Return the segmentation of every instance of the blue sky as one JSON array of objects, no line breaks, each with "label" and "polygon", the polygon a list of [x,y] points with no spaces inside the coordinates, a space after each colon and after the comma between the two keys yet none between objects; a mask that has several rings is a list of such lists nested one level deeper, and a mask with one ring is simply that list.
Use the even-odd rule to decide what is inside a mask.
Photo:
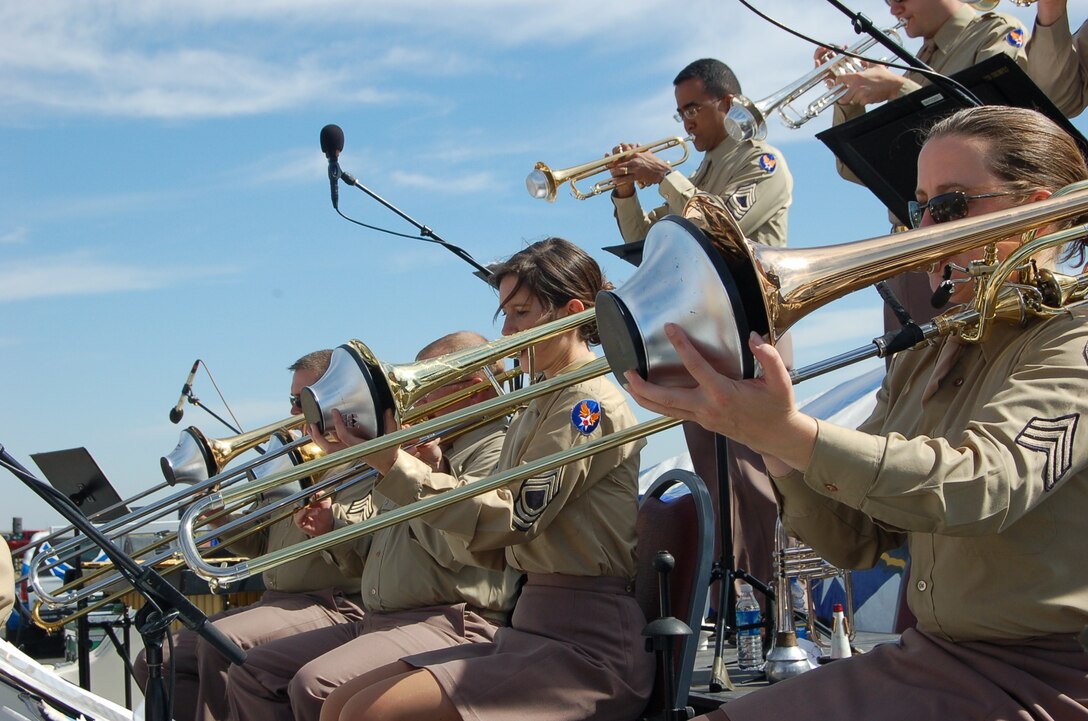
[{"label": "blue sky", "polygon": [[[173,448],[182,427],[193,423],[215,438],[232,434],[209,415],[188,404],[180,427],[167,420],[191,363],[202,358],[243,427],[252,428],[286,416],[290,362],[313,349],[360,338],[387,362],[408,362],[420,346],[449,331],[466,327],[496,338],[495,297],[462,260],[431,244],[383,235],[348,223],[333,213],[317,134],[326,123],[337,123],[347,135],[341,165],[368,187],[486,264],[545,236],[562,235],[590,250],[618,286],[633,270],[599,249],[619,242],[607,198],[577,202],[563,190],[555,205],[529,198],[522,182],[537,160],[561,168],[598,157],[618,142],[645,142],[682,132],[673,119],[672,76],[691,59],[713,55],[732,65],[749,95],[762,99],[809,69],[813,50],[728,0],[674,4],[652,1],[515,3],[488,0],[398,3],[202,1],[8,3],[0,7],[0,388],[0,442],[33,470],[30,453],[86,445],[124,497],[161,482],[158,459]],[[789,245],[808,248],[884,234],[885,213],[867,191],[837,178],[830,153],[812,136],[830,120],[826,116],[795,132],[772,120],[771,133],[796,178]],[[880,332],[880,307],[870,289],[816,312],[795,328],[798,362],[803,365],[862,344]],[[829,42],[854,42],[846,17],[818,0],[762,1],[760,7]],[[356,190],[341,186],[341,210],[356,219],[414,235],[416,230]],[[8,475],[7,511],[34,526],[54,520],[52,512]],[[653,438],[645,454],[646,466],[683,450],[679,433]],[[216,413],[226,413],[203,368],[193,389]],[[883,23],[889,18],[883,0],[857,0],[853,6]],[[830,378],[797,388],[803,399],[836,382]],[[1069,14],[1078,20],[1088,14],[1088,0],[1072,0]],[[1002,6],[1030,26],[1034,10]]]}]

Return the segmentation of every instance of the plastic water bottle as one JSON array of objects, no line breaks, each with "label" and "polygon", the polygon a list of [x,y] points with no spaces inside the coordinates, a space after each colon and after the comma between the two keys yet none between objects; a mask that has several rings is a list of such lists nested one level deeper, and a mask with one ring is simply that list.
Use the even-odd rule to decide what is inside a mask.
[{"label": "plastic water bottle", "polygon": [[[757,670],[763,667],[761,626],[757,625],[761,622],[760,607],[754,596],[752,587],[747,584],[741,584],[736,611],[737,624],[738,628],[737,637],[738,667],[743,670]],[[748,628],[743,628],[750,625],[754,627]]]},{"label": "plastic water bottle", "polygon": [[795,628],[796,638],[808,638],[807,619],[807,610],[804,590],[801,585],[797,577],[793,577],[790,582],[791,598],[791,604]]},{"label": "plastic water bottle", "polygon": [[833,605],[833,626],[832,630],[830,655],[832,659],[848,658],[852,655],[852,651],[849,640],[849,632],[845,618],[843,605],[837,603]]}]

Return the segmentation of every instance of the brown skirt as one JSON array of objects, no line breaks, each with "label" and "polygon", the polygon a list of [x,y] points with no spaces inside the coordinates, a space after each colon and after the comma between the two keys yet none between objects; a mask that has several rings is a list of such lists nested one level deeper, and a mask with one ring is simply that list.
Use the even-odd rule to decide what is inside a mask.
[{"label": "brown skirt", "polygon": [[516,604],[509,627],[498,629],[493,642],[469,644],[405,657],[405,663],[430,671],[466,721],[576,721],[590,718],[601,721],[630,721],[643,711],[652,688],[655,665],[654,656],[646,651],[642,631],[646,620],[623,580],[612,578],[587,578],[558,575],[530,575]]},{"label": "brown skirt", "polygon": [[1004,644],[980,642],[953,643],[911,628],[903,634],[899,643],[880,645],[868,653],[827,665],[723,705],[720,710],[732,721],[787,718],[796,721],[839,719],[893,720],[946,719],[961,721],[1059,721],[1088,719],[1088,655],[1073,636],[1051,636]]}]

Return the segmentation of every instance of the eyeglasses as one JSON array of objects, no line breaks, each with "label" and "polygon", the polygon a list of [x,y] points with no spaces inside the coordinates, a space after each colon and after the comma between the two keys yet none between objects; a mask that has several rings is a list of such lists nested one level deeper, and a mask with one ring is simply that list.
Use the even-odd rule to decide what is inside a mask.
[{"label": "eyeglasses", "polygon": [[910,223],[912,228],[920,227],[925,211],[929,210],[930,216],[934,223],[942,223],[967,217],[969,210],[969,202],[978,199],[1016,195],[1017,191],[998,192],[969,195],[961,191],[954,191],[935,195],[923,204],[913,200],[908,202],[908,210]]},{"label": "eyeglasses", "polygon": [[290,394],[289,397],[291,408],[301,408],[301,396],[297,394]]},{"label": "eyeglasses", "polygon": [[681,123],[685,120],[693,120],[698,114],[702,108],[714,103],[691,103],[681,109],[679,107],[673,117],[677,121],[675,122]]},{"label": "eyeglasses", "polygon": [[887,5],[890,7],[893,5],[898,4],[902,4],[906,2],[908,0],[885,0]]}]

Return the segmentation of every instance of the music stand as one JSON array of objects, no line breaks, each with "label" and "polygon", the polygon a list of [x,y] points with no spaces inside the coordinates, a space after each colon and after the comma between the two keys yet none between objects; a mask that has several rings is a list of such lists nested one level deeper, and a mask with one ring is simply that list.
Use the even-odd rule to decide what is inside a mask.
[{"label": "music stand", "polygon": [[53,451],[30,455],[51,485],[72,501],[87,518],[94,517],[95,522],[109,521],[131,513],[85,447]]},{"label": "music stand", "polygon": [[[907,219],[907,201],[914,200],[917,177],[917,159],[921,146],[922,131],[938,120],[963,107],[957,100],[946,97],[937,87],[929,86],[893,100],[858,117],[821,132],[816,135],[898,219]],[[950,76],[989,105],[1002,105],[1035,109],[1050,118],[1072,136],[1088,158],[1088,141],[1010,57],[1000,54]]]}]

